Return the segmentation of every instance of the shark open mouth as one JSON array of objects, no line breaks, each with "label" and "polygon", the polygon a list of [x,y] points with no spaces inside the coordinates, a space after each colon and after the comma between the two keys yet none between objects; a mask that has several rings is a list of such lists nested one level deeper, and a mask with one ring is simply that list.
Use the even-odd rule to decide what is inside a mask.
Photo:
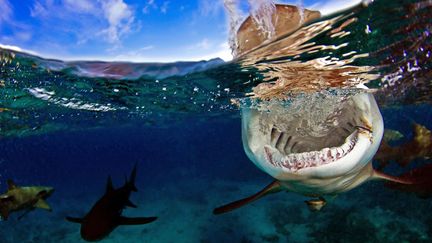
[{"label": "shark open mouth", "polygon": [[311,94],[291,101],[287,105],[273,102],[257,108],[242,108],[242,136],[244,148],[247,155],[258,167],[276,179],[283,181],[309,180],[311,178],[335,178],[361,170],[373,157],[379,146],[383,132],[383,120],[373,95],[369,93],[359,93],[351,95],[330,95]]},{"label": "shark open mouth", "polygon": [[[343,158],[355,148],[360,136],[366,135],[368,137],[372,137],[372,132],[369,128],[357,126],[354,132],[353,132],[347,137],[342,145],[337,147],[327,147],[317,151],[310,151],[306,152],[285,154],[269,145],[265,145],[264,149],[266,161],[276,167],[285,168],[292,172],[295,172],[305,168],[317,167],[335,162]],[[281,134],[275,143],[281,145],[280,141],[285,135]],[[284,147],[288,146],[290,139],[289,137],[282,146]]]}]

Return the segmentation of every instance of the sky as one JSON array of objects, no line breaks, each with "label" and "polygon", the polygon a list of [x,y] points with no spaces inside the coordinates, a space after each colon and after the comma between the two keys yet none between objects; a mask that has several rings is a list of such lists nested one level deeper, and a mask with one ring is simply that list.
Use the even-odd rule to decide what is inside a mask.
[{"label": "sky", "polygon": [[[149,62],[162,62],[202,60],[218,57],[228,61],[232,58],[228,43],[229,29],[229,17],[224,8],[223,0],[0,0],[0,47],[14,48],[44,57],[65,60],[93,60],[116,61]],[[291,1],[275,1],[285,3],[300,4],[307,8],[319,10],[325,14],[345,6],[351,5],[359,0],[295,0]],[[245,17],[248,12],[248,2],[261,2],[269,0],[237,0],[240,4],[240,11]]]}]

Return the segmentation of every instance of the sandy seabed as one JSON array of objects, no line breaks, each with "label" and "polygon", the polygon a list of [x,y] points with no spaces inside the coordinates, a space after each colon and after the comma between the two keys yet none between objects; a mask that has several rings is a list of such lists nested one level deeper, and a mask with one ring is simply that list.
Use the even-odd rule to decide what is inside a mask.
[{"label": "sandy seabed", "polygon": [[[266,182],[245,182],[202,179],[163,183],[157,188],[143,188],[138,184],[140,191],[131,195],[131,200],[138,205],[137,209],[126,209],[123,214],[127,216],[159,216],[158,220],[150,224],[135,226],[118,226],[103,242],[244,242],[432,242],[432,203],[428,200],[419,199],[414,196],[388,190],[378,183],[370,183],[350,192],[328,200],[328,205],[320,212],[309,212],[303,201],[308,199],[300,195],[283,192],[271,195],[235,211],[222,215],[214,216],[212,212],[213,208],[256,192],[266,185]],[[2,243],[23,242],[84,242],[80,237],[79,230],[80,226],[63,220],[66,215],[83,216],[99,197],[94,194],[83,194],[69,199],[48,199],[54,211],[48,212],[39,209],[26,215],[22,220],[17,220],[18,213],[13,214],[8,221],[0,222],[0,237]]]}]

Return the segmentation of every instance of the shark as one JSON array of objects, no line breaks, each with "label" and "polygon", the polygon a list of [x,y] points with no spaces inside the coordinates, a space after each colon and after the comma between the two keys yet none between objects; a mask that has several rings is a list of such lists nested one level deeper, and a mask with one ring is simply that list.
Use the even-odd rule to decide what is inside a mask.
[{"label": "shark", "polygon": [[[399,176],[393,176],[374,169],[372,165],[372,161],[380,146],[384,131],[383,119],[373,94],[365,92],[361,92],[335,104],[336,108],[329,113],[321,123],[311,119],[308,112],[300,111],[276,105],[262,109],[247,107],[242,107],[242,137],[244,149],[248,157],[256,166],[275,179],[274,181],[256,194],[214,209],[213,214],[222,214],[241,207],[269,194],[285,190],[314,198],[305,202],[312,211],[319,211],[326,203],[326,197],[333,196],[353,189],[368,181],[379,180],[387,181],[389,187],[426,196],[431,195],[432,189],[432,165],[427,165]],[[325,105],[322,100],[318,100],[314,107]]]},{"label": "shark", "polygon": [[[384,181],[385,186],[426,198],[432,195],[432,165],[428,164],[398,176],[394,176],[384,173],[382,169],[374,169],[372,162],[380,147],[384,132],[384,124],[382,116],[374,96],[375,90],[367,88],[363,82],[347,82],[347,80],[363,80],[359,75],[372,67],[363,66],[354,71],[354,65],[337,67],[333,63],[324,66],[313,62],[282,61],[288,56],[295,58],[309,45],[308,41],[313,37],[310,33],[322,33],[317,21],[321,16],[321,12],[302,9],[292,5],[276,4],[270,15],[263,15],[266,21],[274,26],[274,35],[269,38],[262,34],[262,26],[251,15],[241,24],[236,34],[235,59],[245,65],[254,65],[263,70],[268,79],[254,87],[245,102],[232,101],[241,107],[242,139],[244,150],[247,156],[256,166],[275,180],[258,192],[248,197],[218,207],[213,210],[213,214],[222,214],[244,206],[270,194],[282,191],[294,192],[312,198],[304,201],[311,211],[320,211],[327,203],[326,199],[351,190],[369,181]],[[430,150],[430,136],[424,135],[419,141],[400,148],[381,147],[387,149],[377,154],[379,159],[387,161],[406,153],[405,148],[417,148],[427,157]],[[331,95],[335,88],[349,87],[347,95]],[[345,27],[357,20],[349,17],[336,31],[340,32]],[[377,77],[364,76],[364,80],[373,80]],[[355,8],[363,8],[368,4],[362,3]],[[403,156],[404,160],[413,158],[408,156]],[[322,99],[317,99],[321,94],[325,94]],[[398,155],[387,155],[396,151]],[[335,18],[329,22],[321,22],[329,25]],[[288,100],[292,104],[283,104]],[[348,78],[349,72],[354,76]],[[303,95],[304,99],[297,99]]]},{"label": "shark", "polygon": [[394,161],[403,168],[410,164],[411,161],[418,159],[428,159],[432,158],[432,132],[424,126],[413,122],[412,127],[413,139],[402,144],[398,146],[390,146],[388,141],[383,141],[380,148],[375,156],[375,160],[377,160],[382,168],[386,167],[391,161]]},{"label": "shark", "polygon": [[45,209],[46,210],[51,211],[51,208],[45,200],[52,194],[54,190],[52,187],[40,186],[28,186],[20,187],[15,184],[10,178],[7,182],[8,188],[6,193],[0,195],[0,215],[3,220],[7,220],[11,212],[21,211],[25,211],[25,213],[19,217],[19,219],[27,213],[37,208]]},{"label": "shark", "polygon": [[129,200],[130,194],[137,191],[135,184],[136,172],[136,164],[129,178],[122,187],[115,189],[112,183],[111,177],[108,177],[105,194],[98,200],[87,214],[83,218],[69,217],[65,217],[68,221],[81,224],[81,228],[80,233],[82,238],[87,241],[99,241],[107,236],[117,227],[121,225],[138,225],[150,223],[156,220],[158,217],[134,217],[134,218],[122,216],[122,211],[127,207],[137,208],[138,207]]}]

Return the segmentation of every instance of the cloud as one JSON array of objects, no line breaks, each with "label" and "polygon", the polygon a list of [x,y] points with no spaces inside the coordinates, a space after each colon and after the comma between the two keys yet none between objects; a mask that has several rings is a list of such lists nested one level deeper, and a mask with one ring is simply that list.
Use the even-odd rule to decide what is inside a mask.
[{"label": "cloud", "polygon": [[201,50],[206,50],[212,47],[214,45],[206,38],[203,39],[199,42],[188,47],[187,49],[192,50],[200,49]]},{"label": "cloud", "polygon": [[63,0],[64,2],[65,7],[69,10],[73,12],[88,13],[89,13],[93,12],[97,10],[97,8],[95,4],[95,1],[85,0]]},{"label": "cloud", "polygon": [[11,21],[12,12],[12,8],[10,2],[9,4],[8,0],[0,0],[0,28],[2,24],[7,23]]},{"label": "cloud", "polygon": [[0,0],[0,30],[5,29],[7,34],[3,32],[0,36],[0,41],[6,43],[13,43],[20,42],[19,43],[27,41],[31,39],[32,33],[30,27],[26,24],[16,20],[14,17],[14,10],[12,4],[7,0]]},{"label": "cloud", "polygon": [[44,17],[48,16],[48,12],[44,5],[38,1],[35,1],[33,6],[34,7],[30,9],[30,15],[35,18],[36,17]]},{"label": "cloud", "polygon": [[102,6],[104,13],[105,17],[108,21],[109,27],[101,32],[106,35],[107,39],[110,43],[119,44],[121,36],[130,32],[131,32],[131,28],[134,21],[134,17],[131,8],[125,3],[121,0],[108,0],[102,2]]},{"label": "cloud", "polygon": [[157,6],[154,0],[148,0],[146,4],[144,6],[142,10],[143,13],[145,14],[149,13],[151,7],[153,9],[157,9]]},{"label": "cloud", "polygon": [[[192,55],[187,56],[183,57],[179,57],[179,60],[189,60],[193,61],[206,60],[218,57],[224,59],[222,60],[228,61],[232,60],[233,57],[231,53],[231,50],[227,42],[223,42],[218,44],[210,41],[206,38],[203,39],[203,40],[193,45],[186,47],[186,50],[192,50]],[[196,53],[201,53],[197,56]]]},{"label": "cloud", "polygon": [[58,1],[48,0],[36,0],[30,10],[31,16],[40,20],[43,28],[58,31],[57,39],[61,39],[61,36],[68,36],[69,41],[72,34],[76,39],[75,44],[81,45],[86,43],[91,40],[99,42],[101,40],[113,46],[109,48],[114,49],[121,46],[121,41],[123,37],[139,28],[139,24],[136,23],[133,9],[122,0],[62,0]]},{"label": "cloud", "polygon": [[168,9],[168,5],[170,4],[170,1],[165,1],[161,4],[159,5],[154,1],[156,0],[148,0],[145,4],[143,8],[142,7],[142,11],[145,15],[146,14],[150,13],[150,10],[160,11],[161,13],[166,14]]},{"label": "cloud", "polygon": [[227,42],[224,42],[216,46],[216,48],[212,52],[193,58],[193,60],[207,60],[218,57],[224,60],[225,61],[231,61],[233,58],[231,50]]},{"label": "cloud", "polygon": [[163,14],[167,13],[168,5],[169,5],[169,1],[164,1],[161,7],[160,8],[161,13],[165,13]]},{"label": "cloud", "polygon": [[213,0],[199,0],[198,6],[198,10],[200,14],[200,15],[208,17],[211,16],[215,16],[221,13],[223,13],[224,9],[223,2],[222,0],[217,1]]}]

